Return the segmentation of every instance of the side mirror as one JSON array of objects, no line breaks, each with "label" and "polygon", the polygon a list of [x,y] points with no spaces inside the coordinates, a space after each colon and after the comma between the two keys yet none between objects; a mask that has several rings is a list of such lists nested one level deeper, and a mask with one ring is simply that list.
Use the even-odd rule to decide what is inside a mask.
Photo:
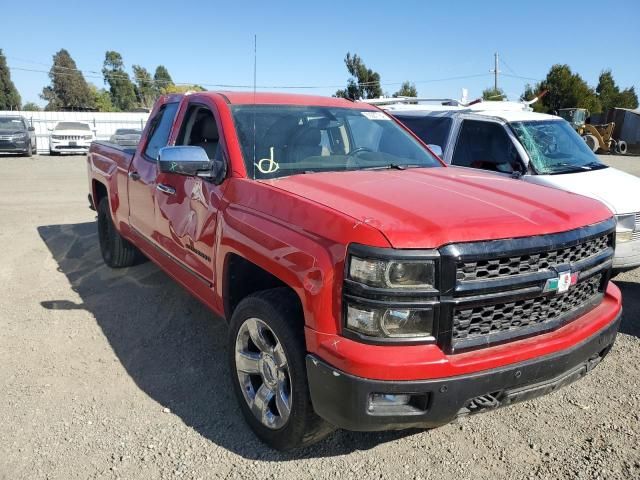
[{"label": "side mirror", "polygon": [[29,128],[28,126],[28,131],[34,132],[35,131],[35,127],[31,126]]},{"label": "side mirror", "polygon": [[441,146],[434,144],[428,144],[428,146],[434,154],[435,154],[442,159],[443,151],[441,147]]},{"label": "side mirror", "polygon": [[158,165],[161,172],[168,173],[173,173],[190,176],[196,176],[199,174],[205,174],[201,176],[211,176],[212,163],[209,159],[206,152],[203,148],[195,146],[170,146],[161,148],[158,155]]}]

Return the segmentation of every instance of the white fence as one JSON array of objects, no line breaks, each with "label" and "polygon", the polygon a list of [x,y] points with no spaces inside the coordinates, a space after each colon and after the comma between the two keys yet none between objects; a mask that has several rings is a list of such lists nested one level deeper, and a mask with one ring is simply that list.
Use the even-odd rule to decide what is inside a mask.
[{"label": "white fence", "polygon": [[117,128],[134,128],[143,129],[149,115],[148,113],[85,112],[45,112],[17,111],[0,111],[0,115],[19,115],[25,117],[30,125],[34,127],[37,139],[38,152],[49,152],[49,141],[50,129],[53,129],[58,122],[63,121],[78,121],[88,123],[93,131],[96,139],[101,140],[108,140]]}]

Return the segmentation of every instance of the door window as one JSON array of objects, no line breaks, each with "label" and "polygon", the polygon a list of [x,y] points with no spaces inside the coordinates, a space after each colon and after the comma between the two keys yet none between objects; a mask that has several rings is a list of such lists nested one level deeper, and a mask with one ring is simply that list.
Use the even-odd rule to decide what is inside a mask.
[{"label": "door window", "polygon": [[191,105],[187,113],[176,142],[176,145],[188,145],[201,147],[205,150],[209,159],[212,160],[220,158],[219,137],[219,130],[213,112],[207,107],[200,105]]},{"label": "door window", "polygon": [[522,163],[515,146],[506,132],[503,126],[498,123],[472,120],[464,120],[458,138],[452,159],[452,165],[476,168],[505,173],[511,173],[522,170]]},{"label": "door window", "polygon": [[159,150],[167,145],[169,136],[175,115],[179,104],[177,103],[169,103],[164,106],[161,109],[152,121],[153,123],[150,132],[150,137],[145,149],[144,154],[149,160],[156,161],[158,156]]}]

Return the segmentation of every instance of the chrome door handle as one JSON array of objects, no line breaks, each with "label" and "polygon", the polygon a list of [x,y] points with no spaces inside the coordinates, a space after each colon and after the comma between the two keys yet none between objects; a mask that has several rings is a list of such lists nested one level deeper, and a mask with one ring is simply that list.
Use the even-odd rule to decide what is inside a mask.
[{"label": "chrome door handle", "polygon": [[172,187],[162,184],[157,184],[156,188],[157,190],[169,195],[174,195],[177,191]]},{"label": "chrome door handle", "polygon": [[132,171],[128,173],[128,177],[133,180],[136,181],[140,179],[140,175],[138,172]]}]

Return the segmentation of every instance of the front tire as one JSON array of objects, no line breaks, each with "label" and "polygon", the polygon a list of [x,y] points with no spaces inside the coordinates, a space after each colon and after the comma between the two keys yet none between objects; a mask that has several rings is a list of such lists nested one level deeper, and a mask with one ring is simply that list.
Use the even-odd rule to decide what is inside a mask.
[{"label": "front tire", "polygon": [[98,234],[101,253],[104,261],[110,268],[120,268],[132,266],[140,255],[138,249],[132,244],[122,237],[116,229],[112,219],[108,199],[107,197],[103,197],[100,201],[97,209],[98,217]]},{"label": "front tire", "polygon": [[286,288],[278,288],[252,294],[241,301],[235,310],[231,319],[228,346],[228,357],[234,390],[244,417],[252,430],[267,445],[278,450],[290,450],[315,443],[330,434],[334,428],[315,414],[311,403],[306,373],[303,316],[296,294]]}]

